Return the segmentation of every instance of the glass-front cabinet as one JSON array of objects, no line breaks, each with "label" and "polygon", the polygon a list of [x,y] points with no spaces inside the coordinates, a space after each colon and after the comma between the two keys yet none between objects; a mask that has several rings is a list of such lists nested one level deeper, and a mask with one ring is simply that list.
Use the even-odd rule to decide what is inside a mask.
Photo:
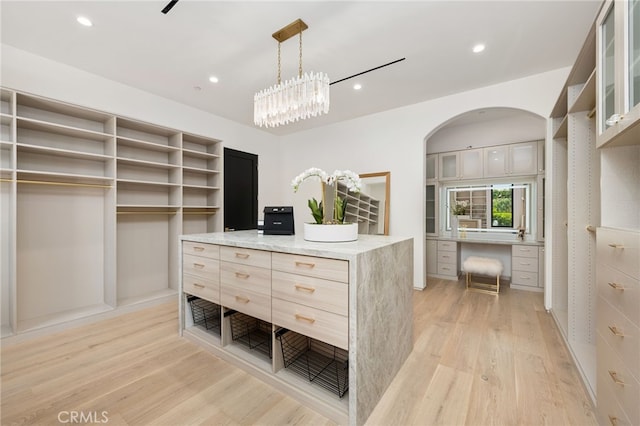
[{"label": "glass-front cabinet", "polygon": [[597,21],[598,28],[597,87],[597,143],[599,147],[611,143],[615,145],[637,144],[640,139],[640,0],[606,0]]}]

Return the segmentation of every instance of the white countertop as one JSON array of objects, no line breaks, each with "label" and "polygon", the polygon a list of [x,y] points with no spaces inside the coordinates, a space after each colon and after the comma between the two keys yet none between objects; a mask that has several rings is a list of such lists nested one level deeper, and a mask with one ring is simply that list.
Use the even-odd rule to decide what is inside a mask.
[{"label": "white countertop", "polygon": [[354,259],[357,255],[371,251],[406,240],[412,240],[412,237],[381,236],[375,235],[359,235],[358,240],[351,242],[327,243],[305,241],[302,235],[287,236],[283,235],[270,235],[258,234],[256,230],[239,231],[181,235],[181,240],[263,250],[323,257],[346,259]]}]

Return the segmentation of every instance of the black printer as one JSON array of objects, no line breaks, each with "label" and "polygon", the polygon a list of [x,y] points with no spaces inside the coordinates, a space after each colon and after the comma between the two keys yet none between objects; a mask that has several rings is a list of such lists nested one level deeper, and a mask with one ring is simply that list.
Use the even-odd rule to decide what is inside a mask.
[{"label": "black printer", "polygon": [[264,235],[295,235],[294,225],[293,208],[292,206],[282,206],[278,207],[264,207]]}]

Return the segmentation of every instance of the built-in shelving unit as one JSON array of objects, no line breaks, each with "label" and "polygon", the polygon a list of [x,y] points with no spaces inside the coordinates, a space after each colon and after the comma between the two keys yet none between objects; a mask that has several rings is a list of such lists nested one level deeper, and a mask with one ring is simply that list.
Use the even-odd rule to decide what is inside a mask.
[{"label": "built-in shelving unit", "polygon": [[591,397],[595,399],[596,385],[596,324],[595,233],[591,231],[600,224],[598,183],[600,178],[599,157],[596,149],[595,112],[596,105],[595,62],[596,35],[593,29],[587,37],[551,114],[552,136],[548,151],[551,166],[547,168],[547,189],[550,189],[552,229],[547,235],[550,240],[551,273],[552,279],[548,288],[551,312],[576,363]]},{"label": "built-in shelving unit", "polygon": [[362,192],[355,193],[349,192],[345,184],[338,181],[337,186],[338,195],[342,198],[347,200],[347,206],[345,216],[345,222],[352,223],[358,223],[358,234],[381,234],[379,227],[382,219],[380,212],[380,200]]},{"label": "built-in shelving unit", "polygon": [[178,237],[183,233],[221,231],[221,141],[23,93],[4,88],[0,92],[0,178],[2,247],[0,251],[2,287],[2,337],[9,336],[113,310],[121,306],[178,296]]}]

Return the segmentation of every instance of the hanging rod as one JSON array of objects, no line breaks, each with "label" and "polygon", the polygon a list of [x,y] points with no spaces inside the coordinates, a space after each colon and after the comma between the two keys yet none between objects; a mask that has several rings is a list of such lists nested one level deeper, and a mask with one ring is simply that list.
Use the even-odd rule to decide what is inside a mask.
[{"label": "hanging rod", "polygon": [[591,119],[596,113],[596,107],[595,107],[587,114],[587,118]]},{"label": "hanging rod", "polygon": [[183,215],[214,215],[218,212],[212,211],[214,212],[187,212],[183,211]]},{"label": "hanging rod", "polygon": [[150,210],[148,211],[118,211],[117,214],[120,215],[173,215],[177,214],[177,212],[171,211],[162,211]]},{"label": "hanging rod", "polygon": [[89,184],[77,183],[63,182],[47,181],[27,180],[23,180],[19,179],[15,181],[18,183],[33,184],[45,185],[62,186],[79,187],[102,188],[112,188],[112,185]]}]

